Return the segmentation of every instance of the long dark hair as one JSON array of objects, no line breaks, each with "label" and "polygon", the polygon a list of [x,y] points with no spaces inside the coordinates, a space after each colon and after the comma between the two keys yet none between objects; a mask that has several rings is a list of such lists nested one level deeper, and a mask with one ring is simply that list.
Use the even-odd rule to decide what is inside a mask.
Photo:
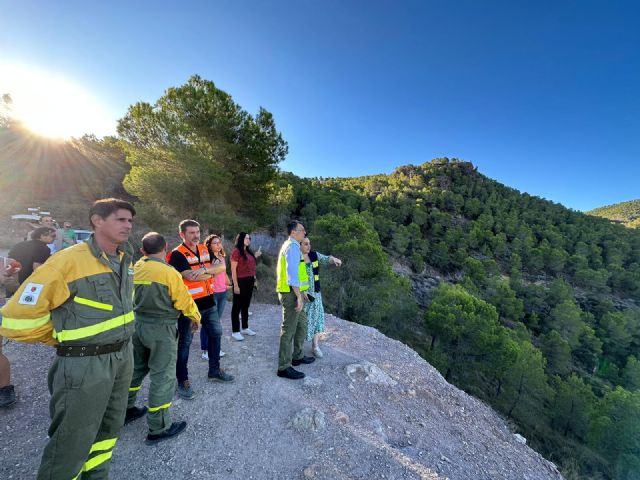
[{"label": "long dark hair", "polygon": [[255,258],[255,256],[250,247],[245,247],[244,242],[245,238],[248,234],[245,232],[240,232],[237,236],[235,240],[235,246],[238,250],[240,254],[243,258],[246,258],[246,253],[248,253]]}]

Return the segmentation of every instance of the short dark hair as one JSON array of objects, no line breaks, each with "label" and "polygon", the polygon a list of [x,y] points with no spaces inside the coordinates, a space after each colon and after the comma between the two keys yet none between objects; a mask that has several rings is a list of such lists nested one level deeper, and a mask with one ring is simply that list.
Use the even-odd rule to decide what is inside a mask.
[{"label": "short dark hair", "polygon": [[91,220],[92,215],[97,215],[103,219],[105,219],[110,215],[118,210],[123,209],[131,212],[132,216],[136,216],[136,211],[132,204],[124,200],[113,198],[109,198],[105,199],[101,199],[94,202],[89,212],[89,220],[92,228],[95,228]]},{"label": "short dark hair", "polygon": [[296,229],[298,225],[302,225],[302,223],[296,220],[293,220],[289,222],[287,226],[287,230],[288,234],[290,234]]},{"label": "short dark hair", "polygon": [[166,248],[167,244],[166,239],[160,234],[156,232],[148,232],[142,239],[142,248],[145,254],[155,254],[160,252]]},{"label": "short dark hair", "polygon": [[200,225],[197,221],[190,219],[186,219],[182,221],[181,221],[179,225],[179,230],[181,233],[185,233],[188,227],[200,227]]},{"label": "short dark hair", "polygon": [[39,240],[43,236],[48,235],[52,232],[55,232],[55,229],[50,227],[39,227],[35,229],[34,229],[31,234],[31,239],[34,240]]}]

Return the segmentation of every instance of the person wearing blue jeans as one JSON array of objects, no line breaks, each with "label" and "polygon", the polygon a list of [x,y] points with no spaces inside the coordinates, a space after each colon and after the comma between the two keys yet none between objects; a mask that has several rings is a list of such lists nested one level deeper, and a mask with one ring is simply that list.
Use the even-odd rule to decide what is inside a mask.
[{"label": "person wearing blue jeans", "polygon": [[[215,234],[211,234],[205,239],[204,244],[209,254],[210,261],[216,271],[213,277],[213,284],[214,298],[217,310],[219,320],[221,321],[227,299],[227,290],[231,288],[231,283],[226,272],[226,255],[223,246],[221,237]],[[202,359],[209,360],[208,345],[208,338],[203,329],[200,335],[202,354]],[[224,352],[220,351],[220,357],[225,356]]]},{"label": "person wearing blue jeans", "polygon": [[[213,379],[218,377],[221,371],[220,366],[219,356],[222,332],[222,328],[220,323],[216,306],[204,310],[200,310],[201,317],[201,331],[205,332],[207,339],[207,351],[209,355],[209,364],[208,377]],[[189,379],[188,372],[188,364],[189,352],[193,337],[192,324],[191,320],[181,315],[178,320],[178,353],[176,367],[176,376],[179,384],[183,383]]]},{"label": "person wearing blue jeans", "polygon": [[[227,295],[226,290],[225,292],[215,293],[214,296],[218,318],[220,320],[224,311],[226,305],[227,299]],[[208,337],[204,328],[200,329],[200,341],[203,359],[209,360],[208,341]],[[226,354],[220,350],[220,357],[222,357]]]},{"label": "person wearing blue jeans", "polygon": [[[224,372],[220,367],[220,350],[222,330],[214,297],[214,276],[221,271],[225,270],[224,265],[220,266],[212,264],[209,253],[206,247],[200,243],[200,225],[194,220],[187,219],[182,221],[179,226],[179,233],[183,243],[174,248],[168,256],[168,263],[180,273],[185,284],[195,302],[202,317],[201,322],[201,327],[204,331],[208,341],[207,350],[209,361],[208,377],[212,380],[224,382],[231,382],[234,377]],[[195,395],[188,376],[188,367],[189,351],[193,337],[193,333],[190,321],[182,316],[178,318],[178,342],[176,368],[176,375],[178,382],[177,392],[180,397],[191,400]]]}]

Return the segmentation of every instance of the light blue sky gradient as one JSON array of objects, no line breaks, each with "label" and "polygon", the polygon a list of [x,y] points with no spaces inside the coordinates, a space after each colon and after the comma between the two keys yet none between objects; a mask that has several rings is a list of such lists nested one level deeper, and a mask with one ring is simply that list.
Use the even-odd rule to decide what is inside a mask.
[{"label": "light blue sky gradient", "polygon": [[44,2],[0,0],[0,61],[32,65],[64,75],[93,93],[106,105],[116,121],[136,100],[155,101],[167,87],[184,83],[194,72],[216,83],[252,114],[261,106],[271,111],[291,150],[282,168],[303,176],[353,176],[390,172],[398,165],[422,163],[438,156],[456,157],[473,162],[482,173],[512,187],[582,210],[640,197],[640,3],[633,1],[505,1],[237,0],[190,2]]}]

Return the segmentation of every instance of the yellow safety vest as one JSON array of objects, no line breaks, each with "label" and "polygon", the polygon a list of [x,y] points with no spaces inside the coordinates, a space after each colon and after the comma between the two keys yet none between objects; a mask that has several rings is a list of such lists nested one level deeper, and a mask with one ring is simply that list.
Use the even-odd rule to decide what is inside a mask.
[{"label": "yellow safety vest", "polygon": [[[277,282],[276,291],[283,293],[290,292],[291,290],[290,286],[287,281],[287,273],[286,254],[288,249],[293,242],[289,239],[283,243],[279,254],[277,268]],[[298,268],[298,273],[300,284],[299,290],[303,292],[309,289],[309,280],[303,256],[301,254],[300,262]]]}]

